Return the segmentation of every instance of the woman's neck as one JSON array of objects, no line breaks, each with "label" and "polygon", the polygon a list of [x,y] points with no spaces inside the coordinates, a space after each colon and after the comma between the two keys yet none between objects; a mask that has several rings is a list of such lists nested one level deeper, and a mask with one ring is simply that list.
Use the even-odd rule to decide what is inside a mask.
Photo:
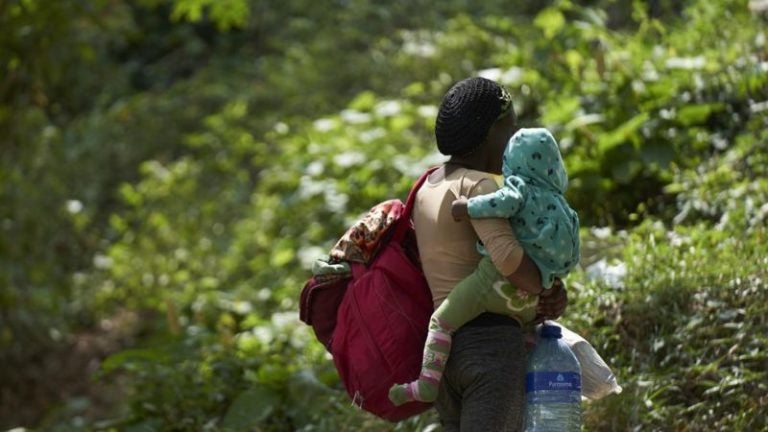
[{"label": "woman's neck", "polygon": [[446,163],[450,165],[479,171],[490,172],[488,160],[481,151],[477,151],[468,156],[456,157],[458,156],[452,156]]}]

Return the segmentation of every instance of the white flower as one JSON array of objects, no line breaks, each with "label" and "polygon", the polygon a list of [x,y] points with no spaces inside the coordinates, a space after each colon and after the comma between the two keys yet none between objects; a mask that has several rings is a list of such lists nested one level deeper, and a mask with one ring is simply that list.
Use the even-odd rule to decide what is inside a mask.
[{"label": "white flower", "polygon": [[623,281],[627,273],[626,265],[622,262],[618,262],[610,266],[605,259],[603,259],[589,266],[586,270],[586,274],[590,280],[602,280],[607,285],[615,289],[620,289],[624,288],[624,283]]},{"label": "white flower", "polygon": [[499,81],[503,71],[499,68],[490,68],[478,71],[477,76],[488,79],[494,81]]},{"label": "white flower", "polygon": [[340,167],[345,168],[364,163],[366,159],[365,154],[355,151],[349,151],[336,155],[333,160]]},{"label": "white flower", "polygon": [[436,106],[432,105],[422,105],[417,108],[417,112],[421,117],[428,118],[434,118],[436,117],[438,112],[438,108]]},{"label": "white flower", "polygon": [[359,135],[360,140],[365,143],[369,143],[375,140],[386,136],[386,130],[380,127],[361,132]]},{"label": "white flower", "polygon": [[680,69],[689,70],[702,69],[705,65],[705,58],[701,56],[695,57],[679,57],[671,58],[666,61],[666,67],[670,69]]},{"label": "white flower", "polygon": [[278,122],[273,127],[275,131],[279,134],[285,134],[289,132],[289,127],[286,123],[282,122]]},{"label": "white flower", "polygon": [[67,211],[71,214],[76,214],[82,211],[83,209],[83,205],[81,201],[77,200],[68,200],[66,203],[66,207]]},{"label": "white flower", "polygon": [[314,161],[307,165],[306,172],[308,175],[313,177],[318,176],[322,174],[324,170],[324,164],[320,161]]},{"label": "white flower", "polygon": [[316,131],[323,132],[327,132],[334,129],[337,123],[334,119],[317,119],[313,124]]},{"label": "white flower", "polygon": [[277,312],[272,315],[272,322],[274,326],[277,330],[286,330],[292,327],[296,327],[300,325],[299,316],[298,311],[287,311],[283,312]]},{"label": "white flower", "polygon": [[370,114],[361,112],[356,110],[346,109],[341,112],[340,115],[343,121],[350,124],[360,124],[370,122],[371,117]]},{"label": "white flower", "polygon": [[102,269],[106,269],[111,268],[113,264],[113,260],[111,257],[101,254],[96,254],[93,259],[93,264],[95,268]]},{"label": "white flower", "polygon": [[604,239],[610,237],[612,234],[612,230],[610,227],[606,227],[600,228],[601,227],[596,227],[591,229],[592,233],[596,238],[600,239]]},{"label": "white flower", "polygon": [[300,263],[302,267],[307,270],[311,270],[314,262],[325,255],[325,250],[318,246],[310,246],[306,247],[300,248],[297,254]]},{"label": "white flower", "polygon": [[397,101],[391,100],[393,101],[384,101],[377,104],[375,108],[375,113],[379,116],[387,117],[388,116],[393,116],[399,114],[402,110],[401,103]]}]

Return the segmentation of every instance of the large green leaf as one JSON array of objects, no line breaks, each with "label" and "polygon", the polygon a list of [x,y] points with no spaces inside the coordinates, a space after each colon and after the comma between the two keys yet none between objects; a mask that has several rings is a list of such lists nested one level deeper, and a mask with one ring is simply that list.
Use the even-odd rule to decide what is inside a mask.
[{"label": "large green leaf", "polygon": [[534,25],[540,28],[548,39],[553,38],[563,27],[567,23],[563,14],[558,8],[548,8],[541,11],[534,19]]},{"label": "large green leaf", "polygon": [[604,133],[598,138],[598,148],[600,152],[604,154],[610,151],[614,148],[622,144],[630,141],[632,137],[636,136],[638,130],[650,117],[650,113],[644,112],[634,116],[615,129]]},{"label": "large green leaf", "polygon": [[694,104],[687,105],[679,109],[677,113],[676,118],[682,125],[687,126],[701,124],[713,113],[724,109],[724,105],[720,103],[712,103],[710,104]]},{"label": "large green leaf", "polygon": [[238,430],[245,430],[254,428],[267,419],[275,410],[279,405],[281,400],[279,395],[275,391],[263,386],[253,388],[240,393],[230,406],[222,421],[222,427]]},{"label": "large green leaf", "polygon": [[250,13],[250,8],[248,0],[174,0],[172,16],[175,19],[184,19],[194,22],[201,21],[204,17],[204,13],[208,10],[212,21],[216,23],[219,29],[223,30],[227,30],[233,27],[241,27],[246,23]]},{"label": "large green leaf", "polygon": [[121,351],[106,358],[101,364],[101,368],[104,373],[108,373],[118,368],[131,364],[139,362],[160,362],[165,361],[170,357],[166,350],[154,348],[148,348],[146,349],[129,349]]}]

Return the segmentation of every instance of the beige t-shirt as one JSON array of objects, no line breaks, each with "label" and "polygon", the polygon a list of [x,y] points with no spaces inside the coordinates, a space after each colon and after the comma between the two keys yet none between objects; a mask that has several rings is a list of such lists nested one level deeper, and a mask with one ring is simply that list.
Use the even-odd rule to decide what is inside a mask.
[{"label": "beige t-shirt", "polygon": [[435,308],[444,300],[455,285],[474,271],[481,257],[476,248],[477,241],[481,239],[495,265],[503,275],[509,275],[515,272],[522,259],[524,251],[517,241],[509,223],[506,219],[497,218],[465,220],[456,223],[451,214],[451,202],[462,195],[470,197],[494,192],[499,188],[492,174],[461,168],[450,170],[446,178],[444,169],[439,169],[431,175],[418,192],[413,212],[413,220],[423,269],[431,290]]}]

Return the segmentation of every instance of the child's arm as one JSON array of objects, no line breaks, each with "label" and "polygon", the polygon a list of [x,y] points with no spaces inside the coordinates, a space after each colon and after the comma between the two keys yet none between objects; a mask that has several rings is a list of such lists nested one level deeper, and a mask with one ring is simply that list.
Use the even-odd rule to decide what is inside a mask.
[{"label": "child's arm", "polygon": [[492,193],[476,196],[468,199],[462,196],[452,202],[451,212],[454,220],[460,221],[468,217],[473,218],[508,218],[516,214],[522,206],[523,200],[522,194],[519,188],[514,184],[508,182],[496,191]]},{"label": "child's arm", "polygon": [[453,217],[456,222],[466,219],[469,215],[467,206],[468,200],[466,196],[461,196],[461,197],[453,201],[451,207],[451,212]]},{"label": "child's arm", "polygon": [[508,218],[513,216],[518,213],[523,203],[523,196],[519,188],[508,181],[504,185],[495,192],[470,198],[467,203],[467,212],[469,217],[474,218]]}]

